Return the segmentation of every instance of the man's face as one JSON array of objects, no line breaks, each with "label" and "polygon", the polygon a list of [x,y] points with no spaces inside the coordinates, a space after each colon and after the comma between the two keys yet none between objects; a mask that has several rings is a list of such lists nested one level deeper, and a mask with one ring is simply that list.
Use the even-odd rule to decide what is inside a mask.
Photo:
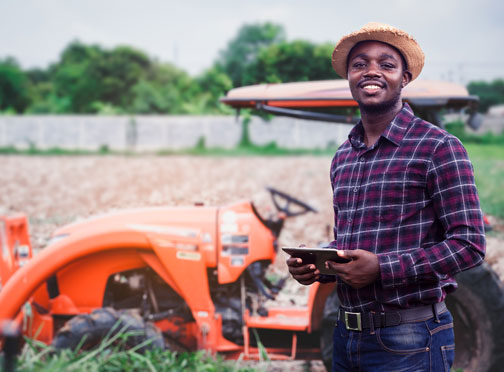
[{"label": "man's face", "polygon": [[401,56],[397,50],[389,45],[381,42],[373,41],[367,41],[357,44],[352,50],[348,59],[348,79],[351,92],[353,97],[358,103],[361,109],[376,112],[381,112],[386,111],[397,105],[400,101],[402,88],[408,84],[411,79],[411,73],[404,69]]}]

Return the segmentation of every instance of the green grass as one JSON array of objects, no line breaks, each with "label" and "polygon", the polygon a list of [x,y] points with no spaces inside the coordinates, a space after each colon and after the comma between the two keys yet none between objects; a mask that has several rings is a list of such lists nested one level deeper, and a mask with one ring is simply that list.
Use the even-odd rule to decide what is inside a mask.
[{"label": "green grass", "polygon": [[454,122],[445,124],[445,128],[460,139],[466,148],[473,163],[475,172],[475,178],[482,208],[485,213],[492,215],[502,220],[504,219],[504,194],[503,190],[504,182],[504,132],[498,134],[489,132],[482,134],[473,134],[467,132],[462,122]]},{"label": "green grass", "polygon": [[[149,350],[142,354],[132,349],[124,350],[116,346],[111,346],[110,340],[104,340],[98,348],[91,351],[79,352],[67,350],[56,352],[50,347],[42,343],[32,340],[27,340],[17,363],[17,372],[35,372],[70,371],[127,372],[161,371],[188,372],[253,372],[258,370],[235,361],[225,361],[218,356],[213,357],[203,351],[191,353],[179,353],[157,349]],[[1,356],[0,363],[4,363]]]},{"label": "green grass", "polygon": [[[292,156],[309,155],[332,156],[337,148],[317,149],[290,149],[279,147],[274,142],[263,146],[257,145],[244,145],[231,148],[208,148],[204,146],[198,145],[192,148],[177,150],[161,150],[154,153],[157,155],[165,156],[180,155],[211,156],[227,157],[244,156]],[[96,151],[86,150],[72,150],[55,147],[46,149],[40,149],[33,146],[26,149],[20,149],[12,146],[0,147],[0,155],[22,155],[45,156],[61,156],[65,155],[74,156],[99,155],[116,155],[141,156],[150,153],[135,153],[131,151],[119,151],[111,150],[106,147],[103,147]]]},{"label": "green grass", "polygon": [[475,177],[481,204],[483,211],[504,220],[504,146],[500,145],[483,145],[470,143],[465,145],[475,170]]},{"label": "green grass", "polygon": [[94,151],[90,150],[79,150],[77,149],[73,150],[56,147],[45,149],[40,149],[33,145],[28,148],[24,148],[20,149],[13,146],[0,147],[0,154],[7,155],[51,155],[49,156],[58,155],[95,155],[118,154],[128,154],[130,153],[125,151],[121,152],[114,152],[109,150],[107,146],[101,146],[98,150]]},{"label": "green grass", "polygon": [[208,148],[199,146],[189,149],[175,151],[171,150],[163,150],[156,153],[159,155],[180,155],[215,156],[227,156],[231,157],[238,156],[289,156],[310,155],[333,156],[337,148],[317,149],[290,149],[279,147],[274,142],[266,145],[243,145],[228,149],[222,148]]}]

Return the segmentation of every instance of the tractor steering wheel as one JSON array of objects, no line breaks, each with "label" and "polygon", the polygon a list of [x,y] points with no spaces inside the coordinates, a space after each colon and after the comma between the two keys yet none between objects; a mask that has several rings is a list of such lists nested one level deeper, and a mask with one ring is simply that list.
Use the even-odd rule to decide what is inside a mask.
[{"label": "tractor steering wheel", "polygon": [[[292,217],[301,215],[310,212],[319,213],[316,209],[309,205],[287,194],[275,189],[271,187],[265,187],[270,193],[274,204],[278,211],[283,212],[288,217]],[[293,205],[297,206],[302,209],[298,211],[293,211],[290,206]],[[280,203],[284,204],[282,207]]]}]

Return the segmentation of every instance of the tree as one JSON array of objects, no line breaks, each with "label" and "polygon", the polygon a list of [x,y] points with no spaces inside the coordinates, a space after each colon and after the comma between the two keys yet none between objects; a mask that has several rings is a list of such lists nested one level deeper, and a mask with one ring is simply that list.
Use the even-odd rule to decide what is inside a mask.
[{"label": "tree", "polygon": [[504,103],[504,79],[497,79],[490,83],[481,81],[473,82],[468,83],[468,89],[469,93],[473,95],[477,95],[480,99],[478,110],[482,112],[486,112],[490,106]]},{"label": "tree", "polygon": [[243,78],[244,84],[271,83],[298,81],[333,79],[339,78],[332,68],[330,62],[330,58],[333,47],[329,44],[322,44],[318,45],[304,40],[296,40],[291,42],[282,42],[277,44],[273,44],[268,47],[261,50],[258,55],[255,61],[246,66]]},{"label": "tree", "polygon": [[211,68],[204,71],[200,76],[196,78],[196,84],[199,90],[199,93],[197,99],[201,105],[201,109],[205,112],[222,113],[229,113],[230,111],[229,107],[220,103],[219,99],[224,96],[233,86],[230,78],[222,69],[217,66]]},{"label": "tree", "polygon": [[12,110],[18,113],[21,113],[25,110],[29,103],[29,97],[28,93],[29,81],[27,76],[21,69],[15,59],[11,58],[0,60],[0,111],[8,110]]},{"label": "tree", "polygon": [[132,111],[136,113],[167,113],[176,114],[187,113],[183,106],[185,101],[190,101],[194,95],[196,88],[192,79],[186,72],[169,63],[162,64],[156,63],[151,66],[147,73],[132,89],[134,96],[132,107]]},{"label": "tree", "polygon": [[96,112],[96,108],[102,104],[119,107],[126,110],[132,103],[134,98],[132,88],[146,75],[151,63],[148,57],[142,52],[129,47],[120,46],[110,50],[105,50],[96,45],[87,46],[77,41],[70,44],[62,53],[61,61],[55,66],[52,80],[54,85],[54,91],[57,97],[67,97],[70,101],[70,111],[77,113]]},{"label": "tree", "polygon": [[103,78],[103,86],[100,100],[109,104],[127,109],[132,104],[134,97],[132,89],[138,82],[138,81],[146,76],[152,63],[147,56],[142,52],[126,46],[120,46],[110,51],[106,51],[103,58],[99,60],[99,64],[95,67]]},{"label": "tree", "polygon": [[268,22],[261,24],[253,24],[245,25],[240,28],[236,37],[229,42],[227,48],[220,53],[220,58],[218,63],[226,74],[230,77],[234,87],[243,86],[243,72],[247,65],[254,62],[260,50],[272,44],[281,42],[285,40],[285,32],[282,26]]}]

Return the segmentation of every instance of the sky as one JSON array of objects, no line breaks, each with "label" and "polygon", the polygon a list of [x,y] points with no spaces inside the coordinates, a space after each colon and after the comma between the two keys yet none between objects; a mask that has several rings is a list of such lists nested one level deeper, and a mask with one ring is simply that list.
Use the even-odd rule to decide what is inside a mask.
[{"label": "sky", "polygon": [[335,44],[342,36],[355,30],[370,21],[384,22],[403,29],[415,37],[426,55],[426,64],[420,77],[424,79],[440,79],[466,84],[470,81],[504,78],[504,2],[500,0],[388,0],[379,1],[357,0],[248,0],[37,0],[0,0],[0,59],[9,56],[14,57],[23,68],[44,68],[57,61],[62,50],[72,41],[76,40],[109,48],[119,45],[130,45],[163,62],[172,62],[194,76],[210,67],[242,25],[270,21],[284,26],[288,40],[303,39],[317,43],[328,42]]}]

